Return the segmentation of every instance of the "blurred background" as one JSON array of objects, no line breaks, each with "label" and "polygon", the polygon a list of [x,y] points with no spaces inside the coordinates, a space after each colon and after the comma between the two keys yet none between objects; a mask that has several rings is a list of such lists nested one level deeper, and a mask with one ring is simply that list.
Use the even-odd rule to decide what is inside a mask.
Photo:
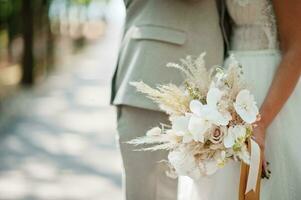
[{"label": "blurred background", "polygon": [[122,0],[0,0],[0,200],[121,200],[121,160],[115,139],[116,135],[115,124],[115,108],[109,105],[110,89],[110,80],[115,67],[125,14]]}]

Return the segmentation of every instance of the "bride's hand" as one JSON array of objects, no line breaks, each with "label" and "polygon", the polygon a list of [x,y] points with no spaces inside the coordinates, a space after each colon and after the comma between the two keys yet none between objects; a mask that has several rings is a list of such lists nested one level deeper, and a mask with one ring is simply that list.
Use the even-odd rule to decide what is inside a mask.
[{"label": "bride's hand", "polygon": [[268,163],[265,158],[265,136],[266,130],[265,126],[264,126],[259,122],[254,128],[253,133],[253,137],[254,139],[257,143],[261,149],[262,153],[262,176],[263,178],[267,178],[269,179],[271,171],[268,168]]}]

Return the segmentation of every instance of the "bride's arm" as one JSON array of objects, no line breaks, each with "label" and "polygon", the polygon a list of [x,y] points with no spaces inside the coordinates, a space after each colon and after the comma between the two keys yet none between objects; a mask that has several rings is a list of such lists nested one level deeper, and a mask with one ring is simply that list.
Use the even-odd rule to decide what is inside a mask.
[{"label": "bride's arm", "polygon": [[[265,143],[265,137],[266,129],[271,123],[279,112],[293,91],[299,79],[301,71],[301,4],[300,0],[273,0],[275,11],[279,34],[281,53],[282,51],[282,59],[277,70],[268,93],[261,108],[261,119],[254,131],[255,139],[264,151]],[[263,167],[266,169],[266,164],[264,161]]]},{"label": "bride's arm", "polygon": [[282,51],[282,59],[279,66],[267,96],[261,108],[261,112],[262,118],[261,122],[263,126],[268,127],[285,103],[293,91],[299,79],[301,71],[301,4],[300,0],[273,0],[278,28],[279,34],[281,53]]}]

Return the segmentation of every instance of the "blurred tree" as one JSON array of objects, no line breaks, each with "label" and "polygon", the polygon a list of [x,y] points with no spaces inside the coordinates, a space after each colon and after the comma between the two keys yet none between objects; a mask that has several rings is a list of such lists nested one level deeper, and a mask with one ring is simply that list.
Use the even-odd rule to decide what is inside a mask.
[{"label": "blurred tree", "polygon": [[34,82],[34,77],[33,70],[34,66],[33,45],[33,10],[32,1],[30,0],[24,1],[26,0],[24,0],[22,4],[22,12],[23,30],[24,48],[22,64],[23,75],[22,76],[21,83],[25,85],[32,85]]},{"label": "blurred tree", "polygon": [[[21,83],[25,85],[32,85],[35,81],[36,77],[44,77],[52,67],[54,52],[54,48],[56,37],[63,37],[67,36],[74,44],[85,44],[86,36],[83,30],[87,30],[89,19],[88,13],[91,12],[90,6],[94,5],[98,5],[93,11],[102,12],[98,2],[103,2],[107,4],[108,0],[0,0],[0,59],[5,58],[4,65],[20,64],[22,71]],[[61,35],[52,33],[52,30],[59,30],[56,32],[67,33]],[[51,6],[55,9],[49,11]],[[55,29],[52,28],[56,25]],[[57,5],[57,7],[51,5]]]},{"label": "blurred tree", "polygon": [[7,48],[9,55],[9,59],[13,58],[12,57],[11,55],[12,53],[12,41],[16,36],[21,34],[21,27],[22,21],[21,23],[20,16],[21,6],[22,0],[1,0],[0,3],[0,30],[4,30],[7,32],[8,38]]},{"label": "blurred tree", "polygon": [[7,24],[8,19],[11,14],[13,9],[12,2],[13,1],[3,0],[1,1],[0,2],[0,28],[3,29]]},{"label": "blurred tree", "polygon": [[22,63],[22,67],[23,73],[21,83],[25,85],[31,85],[35,82],[35,77],[46,74],[52,66],[53,59],[54,39],[52,34],[50,30],[50,23],[48,15],[49,7],[51,0],[22,0],[22,32],[24,43],[24,47]]}]

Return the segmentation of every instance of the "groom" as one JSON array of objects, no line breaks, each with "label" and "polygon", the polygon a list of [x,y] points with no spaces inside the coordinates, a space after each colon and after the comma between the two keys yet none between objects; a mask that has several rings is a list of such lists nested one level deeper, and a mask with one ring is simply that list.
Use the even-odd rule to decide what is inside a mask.
[{"label": "groom", "polygon": [[147,130],[162,123],[168,123],[168,119],[166,115],[160,111],[158,107],[143,95],[136,92],[134,87],[130,86],[130,81],[138,81],[142,80],[146,83],[152,86],[159,84],[173,83],[180,84],[183,80],[178,71],[164,67],[169,62],[175,62],[187,55],[198,55],[202,52],[207,51],[206,62],[208,66],[222,64],[224,57],[224,44],[223,35],[224,29],[220,25],[220,20],[219,9],[223,14],[223,5],[213,0],[125,0],[126,10],[126,19],[125,30],[118,61],[118,65],[113,78],[112,85],[112,103],[117,106],[117,118],[120,148],[122,156],[124,168],[124,188],[126,200],[177,200],[177,181],[166,176],[166,166],[158,161],[166,159],[166,152],[162,151],[154,152],[148,152],[134,151],[135,147],[125,143],[130,140],[144,135]]}]

